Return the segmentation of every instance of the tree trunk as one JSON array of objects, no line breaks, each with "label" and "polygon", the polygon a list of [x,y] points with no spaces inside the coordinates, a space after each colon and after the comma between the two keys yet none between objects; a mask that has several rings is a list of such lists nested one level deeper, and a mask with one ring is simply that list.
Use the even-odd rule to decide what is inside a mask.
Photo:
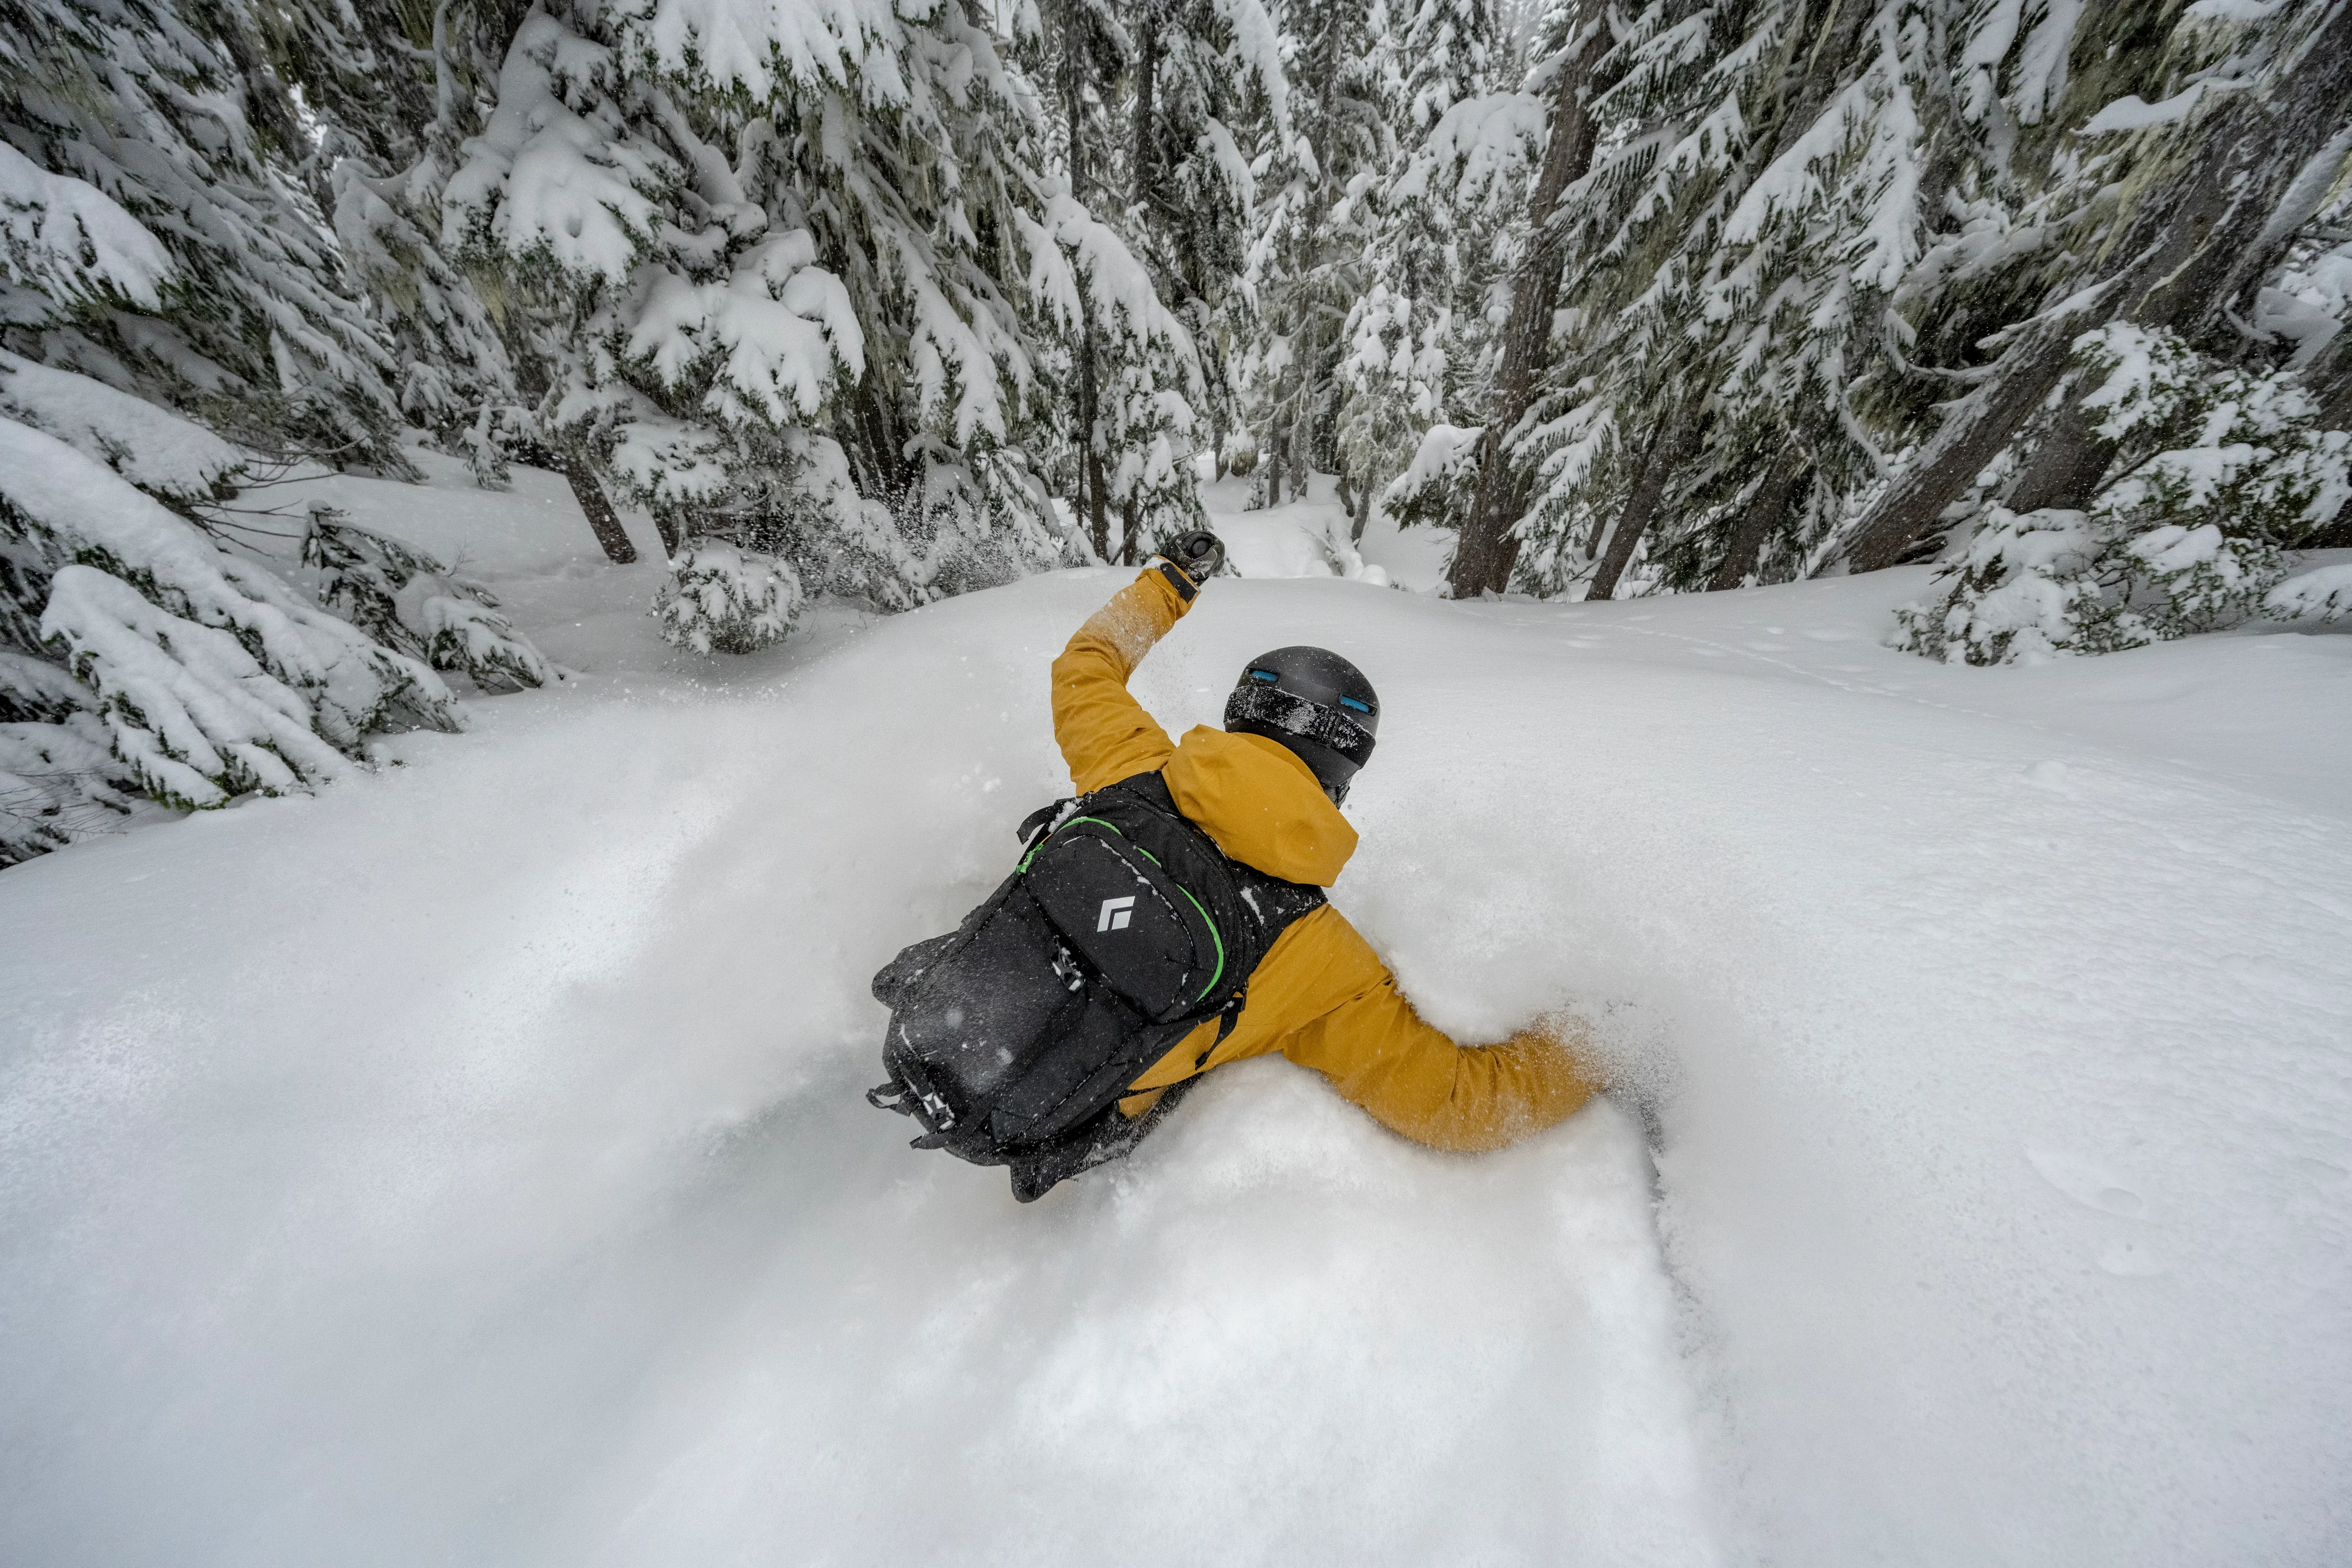
[{"label": "tree trunk", "polygon": [[1287,447],[1287,432],[1276,437],[1273,445],[1268,470],[1268,508],[1279,507],[1282,503],[1282,489]]},{"label": "tree trunk", "polygon": [[[1863,572],[1894,564],[1963,497],[1977,475],[2026,425],[2064,375],[2073,338],[2111,320],[2191,331],[2210,322],[2250,280],[2262,275],[2297,226],[2274,233],[2273,216],[2310,160],[2338,132],[2342,104],[2352,100],[2352,5],[2336,8],[2282,83],[2268,95],[2243,94],[2215,116],[2201,152],[2189,156],[2163,188],[2143,200],[2114,253],[2126,258],[2095,310],[2044,325],[2010,351],[1995,381],[1931,441],[1924,459],[1869,510],[1846,553],[1853,569]],[[2087,502],[2111,455],[2091,422],[2071,407],[2058,421],[2011,496],[2021,510]]]},{"label": "tree trunk", "polygon": [[562,471],[598,542],[614,564],[635,563],[638,555],[610,500],[603,490],[589,461],[583,454],[572,449],[562,455]]},{"label": "tree trunk", "polygon": [[1765,542],[1786,513],[1788,503],[1809,464],[1805,454],[1793,439],[1788,439],[1759,486],[1738,515],[1724,555],[1708,582],[1709,592],[1739,588],[1754,567]]},{"label": "tree trunk", "polygon": [[1992,382],[1972,395],[1980,400],[1974,413],[1953,416],[1953,422],[1930,441],[1926,456],[1874,504],[1857,531],[1849,556],[1853,571],[1871,571],[1895,564],[1914,541],[1929,532],[2058,384],[2068,363],[2068,339],[2054,331],[2011,351],[2012,360]]},{"label": "tree trunk", "polygon": [[1546,155],[1530,203],[1528,250],[1515,280],[1486,428],[1481,439],[1481,467],[1468,519],[1463,529],[1448,576],[1453,597],[1468,598],[1507,587],[1519,549],[1509,531],[1525,508],[1525,484],[1507,449],[1507,441],[1525,416],[1549,350],[1552,318],[1557,307],[1561,258],[1551,222],[1562,191],[1590,171],[1595,139],[1585,90],[1591,70],[1612,42],[1608,29],[1588,17],[1585,42],[1559,75]]},{"label": "tree trunk", "polygon": [[2094,429],[2095,419],[2081,405],[2079,387],[2076,395],[2056,416],[2030,464],[2011,488],[2005,504],[2017,512],[2029,512],[2048,508],[2084,509],[2095,495],[2114,454],[2114,444]]},{"label": "tree trunk", "polygon": [[1633,552],[1634,547],[1655,516],[1668,479],[1684,460],[1686,439],[1696,421],[1689,400],[1679,401],[1672,423],[1645,457],[1586,597],[1588,601],[1609,601]]},{"label": "tree trunk", "polygon": [[1299,402],[1293,416],[1290,433],[1284,445],[1292,465],[1291,485],[1295,502],[1311,501],[1312,457],[1307,416],[1309,404],[1308,394],[1302,369]]},{"label": "tree trunk", "polygon": [[[1076,468],[1073,514],[1087,530],[1097,561],[1109,561],[1106,489],[1098,449],[1097,426],[1099,417],[1097,370],[1097,344],[1091,299],[1082,295],[1082,327],[1076,399],[1075,422],[1080,455]],[[1083,82],[1081,68],[1082,31],[1071,26],[1063,37],[1064,89],[1068,142],[1067,155],[1073,198],[1083,203],[1087,198],[1087,173],[1082,129]]]},{"label": "tree trunk", "polygon": [[1350,542],[1352,546],[1360,546],[1368,523],[1372,500],[1372,489],[1370,480],[1366,479],[1357,488],[1350,530]]},{"label": "tree trunk", "polygon": [[870,374],[857,384],[854,402],[856,424],[865,453],[865,464],[868,476],[867,495],[896,507],[910,487],[899,424],[876,394],[876,378]]},{"label": "tree trunk", "polygon": [[1084,452],[1082,468],[1089,534],[1097,559],[1107,563],[1110,561],[1107,486],[1099,455],[1090,441]]},{"label": "tree trunk", "polygon": [[1132,204],[1139,208],[1151,195],[1151,160],[1157,68],[1160,54],[1158,16],[1147,15],[1139,30],[1135,91]]}]

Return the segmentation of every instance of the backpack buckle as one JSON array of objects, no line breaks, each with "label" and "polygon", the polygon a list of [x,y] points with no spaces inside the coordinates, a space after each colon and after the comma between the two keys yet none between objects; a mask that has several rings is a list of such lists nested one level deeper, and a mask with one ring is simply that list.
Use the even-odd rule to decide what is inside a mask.
[{"label": "backpack buckle", "polygon": [[946,1100],[936,1091],[919,1091],[895,1080],[866,1090],[865,1099],[876,1108],[912,1116],[924,1114],[939,1132],[949,1131],[956,1125],[957,1118]]}]

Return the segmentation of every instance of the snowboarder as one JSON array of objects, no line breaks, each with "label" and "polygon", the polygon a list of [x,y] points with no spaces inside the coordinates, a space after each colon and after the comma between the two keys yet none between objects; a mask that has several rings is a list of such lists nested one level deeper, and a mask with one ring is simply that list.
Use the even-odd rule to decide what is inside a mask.
[{"label": "snowboarder", "polygon": [[1491,1150],[1569,1116],[1595,1092],[1591,1074],[1550,1031],[1532,1027],[1495,1047],[1463,1047],[1418,1016],[1376,954],[1325,897],[1358,842],[1339,807],[1373,748],[1381,701],[1357,667],[1322,647],[1282,647],[1245,665],[1217,730],[1198,726],[1174,743],[1126,689],[1132,671],[1223,563],[1223,547],[1212,532],[1183,536],[1081,627],[1052,666],[1055,733],[1080,795],[1037,812],[1021,828],[1025,852],[1011,876],[954,932],[909,946],[875,978],[875,994],[893,1011],[883,1050],[890,1079],[867,1098],[924,1124],[916,1145],[1011,1168],[1014,1195],[1028,1202],[1077,1172],[1127,1153],[1203,1074],[1228,1062],[1276,1051],[1325,1075],[1342,1094],[1394,1131],[1444,1150]]},{"label": "snowboarder", "polygon": [[[1371,685],[1349,661],[1319,647],[1285,647],[1251,662],[1241,674],[1222,731],[1198,726],[1175,743],[1126,689],[1141,658],[1186,613],[1223,559],[1223,542],[1201,530],[1171,547],[1178,561],[1157,559],[1079,629],[1052,666],[1053,712],[1057,742],[1079,792],[1087,794],[1143,772],[1160,772],[1178,808],[1234,860],[1286,881],[1328,889],[1353,853],[1359,837],[1339,807],[1370,748],[1381,708]],[[1245,1006],[1220,1042],[1216,1021],[1204,1022],[1134,1080],[1119,1110],[1139,1119],[1168,1088],[1230,1062],[1275,1052],[1323,1074],[1341,1094],[1390,1129],[1424,1144],[1453,1151],[1493,1150],[1567,1118],[1596,1092],[1591,1074],[1548,1029],[1529,1028],[1494,1047],[1463,1047],[1420,1018],[1369,944],[1337,910],[1325,902],[1287,926],[1248,978]],[[1361,740],[1342,749],[1330,742],[1352,729]]]}]

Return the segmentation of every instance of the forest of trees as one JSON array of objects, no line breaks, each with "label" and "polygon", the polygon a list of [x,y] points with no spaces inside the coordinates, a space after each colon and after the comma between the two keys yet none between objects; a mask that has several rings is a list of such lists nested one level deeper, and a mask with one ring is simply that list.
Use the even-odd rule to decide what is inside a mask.
[{"label": "forest of trees", "polygon": [[334,774],[377,729],[456,722],[448,673],[496,688],[548,675],[479,586],[399,543],[316,516],[290,575],[243,548],[227,500],[260,477],[310,463],[404,476],[416,431],[496,485],[520,462],[562,472],[608,554],[634,558],[616,505],[650,513],[669,554],[664,633],[708,654],[772,643],[820,593],[898,608],[1062,563],[1134,559],[1198,518],[1204,475],[1244,474],[1269,505],[1332,473],[1360,537],[1371,511],[1458,531],[1449,591],[1591,596],[1711,590],[1937,559],[1943,568],[1900,632],[1919,653],[1979,663],[2125,647],[2260,616],[2326,616],[2352,607],[2352,568],[2296,572],[2296,551],[2351,542],[2352,6],[2338,0],[0,0],[0,782],[16,800],[0,861],[57,843],[74,816],[141,795],[194,807]]}]

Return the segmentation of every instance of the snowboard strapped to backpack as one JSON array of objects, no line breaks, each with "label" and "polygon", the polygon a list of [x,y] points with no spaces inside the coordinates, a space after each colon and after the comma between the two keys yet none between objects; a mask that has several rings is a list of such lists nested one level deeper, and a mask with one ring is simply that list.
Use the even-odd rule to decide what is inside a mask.
[{"label": "snowboard strapped to backpack", "polygon": [[1220,1019],[1219,1042],[1238,1020],[1249,976],[1285,929],[1326,900],[1321,889],[1284,881],[1224,857],[1209,836],[1179,812],[1160,774],[1150,772],[1036,812],[1021,826],[1025,850],[1012,875],[952,932],[908,946],[874,978],[873,993],[892,1013],[882,1052],[889,1081],[867,1093],[872,1104],[915,1117],[926,1130],[912,1147],[945,1150],[974,1163],[1010,1165],[1014,1196],[1027,1203],[1077,1172],[1128,1152],[1195,1080],[1172,1085],[1144,1117],[1129,1120],[1116,1109],[1133,1080],[1206,1019]]}]

